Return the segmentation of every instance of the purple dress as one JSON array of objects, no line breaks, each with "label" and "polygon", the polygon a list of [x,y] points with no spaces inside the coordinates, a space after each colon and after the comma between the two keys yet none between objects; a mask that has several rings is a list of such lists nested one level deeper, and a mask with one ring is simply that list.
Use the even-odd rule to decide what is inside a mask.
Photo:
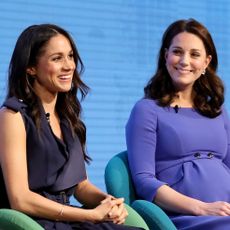
[{"label": "purple dress", "polygon": [[[126,136],[129,164],[137,195],[141,198],[152,202],[159,187],[166,184],[175,190],[190,197],[207,202],[223,201],[230,202],[230,154],[229,150],[230,136],[229,122],[225,109],[217,118],[208,118],[201,115],[191,108],[179,108],[179,111],[175,111],[172,107],[159,107],[154,100],[148,99],[142,99],[136,103],[132,111],[126,127]],[[204,229],[215,230],[225,230],[230,229],[230,217],[212,216],[192,216],[167,212],[178,229],[200,230]]]}]

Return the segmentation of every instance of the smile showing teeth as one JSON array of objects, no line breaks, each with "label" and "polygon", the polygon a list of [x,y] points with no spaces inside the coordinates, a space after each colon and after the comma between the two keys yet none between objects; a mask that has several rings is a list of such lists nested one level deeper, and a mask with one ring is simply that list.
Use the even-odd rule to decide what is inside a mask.
[{"label": "smile showing teeth", "polygon": [[60,76],[59,79],[64,80],[68,80],[72,77],[70,76]]},{"label": "smile showing teeth", "polygon": [[182,73],[188,73],[192,72],[192,70],[179,68],[177,68],[175,69]]}]

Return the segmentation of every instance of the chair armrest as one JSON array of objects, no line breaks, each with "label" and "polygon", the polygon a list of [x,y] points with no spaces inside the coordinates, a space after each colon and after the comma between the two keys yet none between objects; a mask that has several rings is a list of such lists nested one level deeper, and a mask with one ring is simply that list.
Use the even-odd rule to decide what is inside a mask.
[{"label": "chair armrest", "polygon": [[149,229],[147,225],[143,219],[133,208],[126,204],[125,203],[125,207],[128,212],[129,215],[128,216],[126,219],[125,223],[123,224],[131,226],[136,227],[142,228],[146,230],[150,230]]},{"label": "chair armrest", "polygon": [[170,219],[162,209],[153,203],[150,202],[145,200],[137,200],[132,203],[132,207],[141,215],[147,224],[150,229],[159,230],[176,230],[176,228],[172,221]]},{"label": "chair armrest", "polygon": [[15,210],[9,209],[0,209],[0,229],[3,230],[29,230],[27,229],[34,230],[44,230],[38,223],[28,216],[27,215]]}]

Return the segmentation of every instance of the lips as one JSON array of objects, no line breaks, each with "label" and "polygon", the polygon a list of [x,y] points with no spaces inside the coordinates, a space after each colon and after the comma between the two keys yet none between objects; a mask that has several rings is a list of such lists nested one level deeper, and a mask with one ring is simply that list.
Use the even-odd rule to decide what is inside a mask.
[{"label": "lips", "polygon": [[187,69],[179,68],[175,67],[175,69],[181,73],[189,73],[193,71],[189,69]]},{"label": "lips", "polygon": [[72,74],[71,76],[69,75],[65,75],[63,76],[59,76],[59,79],[67,81],[67,80],[71,80],[72,78]]}]

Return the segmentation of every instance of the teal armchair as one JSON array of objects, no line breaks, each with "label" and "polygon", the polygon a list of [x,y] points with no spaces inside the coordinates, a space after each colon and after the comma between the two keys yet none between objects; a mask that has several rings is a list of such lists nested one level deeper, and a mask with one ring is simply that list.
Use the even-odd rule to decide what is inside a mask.
[{"label": "teal armchair", "polygon": [[0,230],[44,230],[38,223],[28,216],[18,211],[10,209],[0,209]]},{"label": "teal armchair", "polygon": [[133,185],[128,165],[127,154],[127,150],[114,156],[108,163],[105,170],[105,182],[108,193],[116,197],[124,197],[125,203],[129,205],[140,214],[147,224],[150,230],[176,230],[176,227],[170,219],[162,209],[158,206],[148,201],[137,199]]}]

